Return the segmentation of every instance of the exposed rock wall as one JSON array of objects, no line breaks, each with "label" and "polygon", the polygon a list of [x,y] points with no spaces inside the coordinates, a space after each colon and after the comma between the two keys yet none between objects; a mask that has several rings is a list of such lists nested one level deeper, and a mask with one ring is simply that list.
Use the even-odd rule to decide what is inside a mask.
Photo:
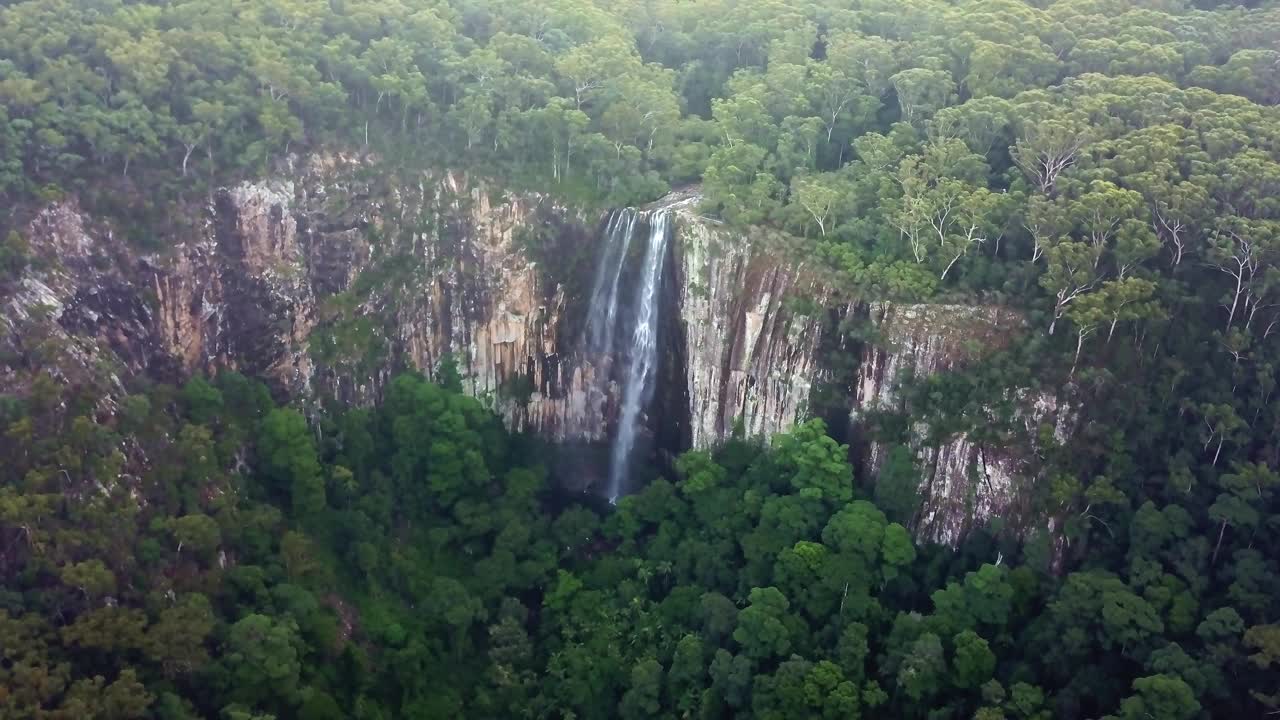
[{"label": "exposed rock wall", "polygon": [[28,269],[7,286],[0,316],[5,363],[0,366],[0,385],[8,387],[28,382],[27,365],[38,365],[64,383],[80,385],[99,384],[105,394],[123,391],[122,378],[146,367],[142,355],[151,338],[152,312],[120,267],[130,262],[127,256],[121,257],[110,238],[110,229],[95,225],[72,201],[53,204],[35,215],[23,233],[31,252]]},{"label": "exposed rock wall", "polygon": [[[919,513],[915,529],[918,537],[953,546],[968,532],[994,516],[1014,520],[1035,473],[1034,445],[1041,423],[1051,423],[1060,440],[1066,435],[1070,413],[1061,411],[1058,399],[1051,395],[1023,393],[1014,400],[1013,433],[1002,434],[999,442],[978,442],[964,431],[933,441],[928,424],[914,423],[908,442],[915,454],[921,476]],[[1025,325],[1020,313],[998,306],[876,304],[870,308],[870,318],[880,339],[864,348],[850,417],[855,424],[872,411],[900,411],[904,407],[895,389],[908,374],[922,377],[961,368],[988,353],[1006,346]],[[879,443],[869,444],[864,466],[870,478],[878,475],[888,449]]]},{"label": "exposed rock wall", "polygon": [[[507,195],[495,199],[483,185],[467,186],[458,176],[450,176],[436,197],[428,199],[435,225],[412,240],[419,270],[393,298],[381,287],[373,292],[380,297],[378,306],[393,328],[392,347],[403,347],[405,364],[431,373],[448,353],[458,364],[466,391],[491,402],[513,428],[535,432],[555,440],[603,440],[607,407],[590,362],[578,363],[564,323],[567,313],[566,286],[549,280],[549,274],[524,250],[524,232],[541,226],[563,234],[574,244],[584,243],[591,233],[565,210],[541,198]],[[538,239],[552,244],[567,238]]]},{"label": "exposed rock wall", "polygon": [[[872,340],[863,343],[848,400],[850,427],[863,428],[869,412],[905,410],[896,388],[905,380],[960,369],[1007,345],[1026,327],[1021,313],[1002,306],[874,303],[864,308],[841,307],[814,273],[687,209],[677,227],[681,294],[680,320],[684,323],[692,445],[708,447],[728,438],[737,422],[746,435],[765,438],[784,431],[808,415],[812,389],[832,375],[822,351],[824,332],[831,332],[819,311],[833,310],[837,316],[866,315]],[[920,509],[914,525],[919,538],[954,546],[967,532],[997,516],[1017,523],[1037,470],[1035,440],[1042,423],[1052,424],[1060,441],[1066,436],[1070,412],[1061,412],[1056,396],[1025,392],[1015,402],[1014,428],[996,440],[978,441],[963,431],[938,440],[924,423],[915,424],[908,439],[920,474]],[[870,441],[860,458],[865,483],[874,483],[889,448]]]},{"label": "exposed rock wall", "polygon": [[[226,366],[267,380],[282,394],[308,398],[324,392],[351,402],[369,402],[392,372],[409,367],[432,371],[447,353],[456,360],[469,392],[492,399],[511,424],[559,439],[603,437],[602,404],[587,397],[593,370],[566,362],[560,336],[565,293],[523,249],[522,232],[545,227],[565,236],[551,239],[582,246],[591,233],[579,217],[538,195],[496,195],[486,186],[456,173],[392,184],[378,178],[359,160],[329,156],[312,158],[290,178],[242,184],[216,192],[205,207],[192,210],[201,220],[160,241],[166,252],[140,253],[105,224],[97,224],[70,199],[41,209],[22,231],[39,259],[8,296],[4,315],[9,345],[21,344],[19,323],[46,316],[67,345],[84,348],[80,354],[122,363],[127,374],[150,372],[169,379]],[[503,398],[504,384],[518,376],[534,389],[525,403]]]},{"label": "exposed rock wall", "polygon": [[[730,436],[736,423],[747,436],[768,438],[787,429],[807,415],[811,386],[825,374],[819,351],[822,329],[820,310],[828,299],[828,292],[802,267],[784,262],[740,236],[724,230],[713,221],[700,218],[692,208],[681,211],[676,227],[676,248],[679,255],[680,316],[685,330],[687,381],[693,446],[706,448]],[[796,311],[801,302],[815,310],[806,315]]]},{"label": "exposed rock wall", "polygon": [[[433,372],[447,355],[455,360],[469,392],[489,402],[512,427],[566,443],[606,441],[616,417],[620,390],[611,373],[613,360],[581,353],[582,318],[598,250],[599,223],[535,194],[505,194],[463,175],[386,176],[362,159],[328,155],[299,160],[276,178],[220,190],[180,229],[156,240],[163,252],[142,252],[70,199],[41,208],[21,229],[37,260],[0,298],[5,357],[32,357],[40,338],[60,347],[67,380],[101,377],[117,389],[129,375],[145,373],[167,380],[226,367],[267,379],[281,395],[370,403],[393,374],[408,367]],[[847,315],[813,271],[784,259],[759,238],[745,236],[698,215],[694,195],[687,193],[664,201],[677,207],[666,282],[661,408],[647,424],[658,445],[709,447],[727,438],[738,425],[746,435],[768,438],[807,416],[813,388],[831,377],[823,353],[828,311]],[[960,367],[984,349],[1001,346],[1023,323],[1017,313],[997,307],[877,305],[864,309],[882,339],[866,346],[847,400],[855,426],[869,410],[899,408],[894,386],[908,370],[924,375]],[[950,544],[975,525],[1014,506],[1030,467],[1028,448],[991,447],[961,434],[931,446],[924,427],[911,439],[923,474],[919,533]],[[1030,398],[1025,420],[1030,431],[1056,413],[1052,398]],[[863,460],[870,477],[878,471],[885,448],[872,444]],[[0,386],[17,382],[22,368],[12,361],[0,368]]]}]

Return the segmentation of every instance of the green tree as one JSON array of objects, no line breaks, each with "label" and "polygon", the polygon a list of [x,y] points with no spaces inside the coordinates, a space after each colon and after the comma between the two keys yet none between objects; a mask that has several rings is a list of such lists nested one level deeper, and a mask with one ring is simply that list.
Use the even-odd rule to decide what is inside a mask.
[{"label": "green tree", "polygon": [[304,518],[313,516],[325,508],[324,484],[314,442],[306,421],[296,410],[273,410],[263,419],[258,437],[258,447],[268,479],[278,488],[286,489],[296,515]]},{"label": "green tree", "polygon": [[1119,718],[1132,719],[1151,717],[1169,718],[1173,720],[1187,720],[1196,716],[1201,707],[1190,687],[1180,679],[1162,675],[1155,675],[1134,680],[1133,687],[1135,694],[1121,702]]},{"label": "green tree", "polygon": [[791,647],[789,632],[784,621],[790,602],[776,587],[752,588],[749,597],[749,605],[739,613],[737,627],[733,633],[733,638],[742,648],[747,657],[759,661],[785,655]]},{"label": "green tree", "polygon": [[297,625],[292,619],[276,619],[260,614],[250,614],[233,624],[228,631],[226,653],[223,658],[227,671],[226,681],[228,694],[251,706],[280,704],[287,706],[294,702],[298,694],[301,669],[299,650],[301,646]]},{"label": "green tree", "polygon": [[619,716],[626,719],[657,717],[661,709],[660,699],[663,681],[663,666],[655,660],[651,658],[638,662],[632,669],[629,687],[623,695],[619,708]]},{"label": "green tree", "polygon": [[170,525],[170,530],[176,543],[179,555],[185,548],[197,557],[207,557],[217,549],[221,542],[221,532],[216,522],[207,515],[199,514],[193,514],[174,519]]},{"label": "green tree", "polygon": [[955,682],[960,688],[975,689],[992,678],[996,663],[996,657],[991,651],[986,640],[971,630],[965,630],[953,638],[954,649],[953,667]]}]

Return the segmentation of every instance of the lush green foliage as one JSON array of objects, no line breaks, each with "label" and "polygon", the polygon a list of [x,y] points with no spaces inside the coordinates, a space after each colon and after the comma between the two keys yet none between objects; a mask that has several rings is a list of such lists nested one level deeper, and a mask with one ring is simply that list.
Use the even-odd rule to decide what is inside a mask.
[{"label": "lush green foliage", "polygon": [[[1217,345],[1249,355],[1280,326],[1280,289],[1268,270],[1280,252],[1280,115],[1275,108],[1280,10],[1173,1],[865,0],[634,2],[441,0],[408,5],[392,0],[342,2],[144,3],[27,0],[0,9],[0,194],[14,199],[76,191],[84,200],[119,189],[130,225],[162,220],[158,199],[263,171],[293,150],[374,149],[387,169],[461,167],[582,202],[619,204],[654,198],[672,184],[701,180],[708,210],[736,224],[764,224],[806,239],[805,251],[830,267],[842,292],[861,298],[1013,297],[1081,356],[1143,322],[1178,318],[1224,304]],[[0,279],[24,266],[23,238],[6,234],[0,253]],[[354,320],[334,329],[357,340],[369,330]]]},{"label": "lush green foliage", "polygon": [[[366,149],[414,168],[463,167],[582,202],[628,203],[700,179],[709,213],[794,236],[855,298],[987,298],[1020,306],[1036,332],[978,365],[904,386],[906,416],[879,418],[887,455],[879,479],[854,478],[843,449],[814,421],[762,447],[736,440],[715,453],[695,452],[611,512],[555,495],[537,446],[507,434],[452,373],[435,386],[409,375],[394,381],[377,408],[322,412],[276,406],[263,387],[236,374],[122,393],[53,382],[61,335],[35,318],[21,339],[30,356],[9,366],[23,394],[0,402],[0,718],[674,717],[1117,718],[1251,717],[1280,710],[1277,354],[1280,350],[1280,73],[1276,72],[1280,11],[1113,0],[558,2],[149,2],[31,0],[0,6],[0,193],[13,202],[118,193],[142,223],[145,201],[263,171],[295,149]],[[919,513],[911,426],[925,421],[932,442],[960,432],[993,445],[1017,430],[1020,392],[1069,385],[1080,430],[1064,440],[1043,427],[1029,516],[1044,522],[1021,536],[991,526],[956,550],[915,546],[907,529]],[[317,353],[339,368],[383,360],[341,295],[327,310],[341,321],[314,339]],[[0,249],[0,287],[32,263],[24,237],[6,230]]]},{"label": "lush green foliage", "polygon": [[[619,201],[656,195],[668,183],[706,177],[708,189],[726,216],[745,222],[768,218],[829,233],[886,186],[856,182],[857,169],[831,174],[852,160],[893,174],[903,154],[918,152],[918,132],[929,124],[936,140],[961,138],[980,159],[991,152],[997,177],[1015,140],[1028,168],[1042,149],[1077,147],[1078,123],[1103,124],[1088,106],[1057,113],[1070,99],[1042,89],[1069,77],[1144,76],[1147,87],[1194,86],[1270,104],[1280,97],[1273,70],[1280,19],[1274,10],[1198,10],[1182,2],[972,0],[964,3],[824,0],[738,0],[593,3],[582,0],[435,0],[410,4],[391,0],[125,3],[121,1],[27,0],[0,7],[0,193],[96,190],[108,177],[138,177],[147,194],[261,170],[293,149],[331,144],[372,148],[418,166],[445,163],[475,168],[573,197]],[[900,121],[893,148],[858,147],[856,138]],[[929,260],[941,268],[965,248],[963,229]],[[1054,180],[1031,168],[1032,184],[1051,188]],[[982,174],[971,164],[957,179],[977,180]],[[1196,107],[1219,102],[1204,92]]]},{"label": "lush green foliage", "polygon": [[[1097,543],[1084,566],[1058,577],[1043,552],[980,532],[959,551],[914,546],[910,534],[858,491],[846,453],[815,419],[764,447],[735,440],[716,453],[690,452],[678,459],[675,482],[659,478],[609,512],[552,494],[534,446],[508,435],[478,401],[411,376],[397,378],[375,410],[352,409],[307,424],[295,410],[276,408],[261,386],[226,372],[212,384],[197,378],[178,391],[160,385],[127,397],[110,423],[92,419],[97,398],[39,381],[26,401],[7,406],[0,498],[0,718],[58,718],[725,717],[1153,717],[1246,716],[1276,706],[1275,541],[1252,530],[1272,522],[1277,474],[1261,465],[1243,465],[1218,479],[1224,492],[1209,510],[1147,500],[1133,511],[1122,493],[1082,513],[1129,529]],[[1075,529],[1073,542],[1090,543],[1090,528]],[[898,475],[911,472],[910,458],[896,457]]]}]

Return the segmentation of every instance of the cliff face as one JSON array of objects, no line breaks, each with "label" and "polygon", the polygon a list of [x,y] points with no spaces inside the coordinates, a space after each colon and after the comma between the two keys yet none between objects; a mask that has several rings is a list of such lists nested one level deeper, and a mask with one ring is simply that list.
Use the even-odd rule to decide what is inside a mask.
[{"label": "cliff face", "polygon": [[[746,435],[767,438],[808,417],[814,387],[832,376],[823,353],[824,333],[834,332],[823,316],[863,316],[875,341],[864,343],[847,400],[851,429],[862,430],[870,412],[904,412],[896,387],[908,376],[923,377],[966,367],[990,352],[1007,346],[1025,326],[1020,313],[1000,306],[876,304],[860,308],[840,306],[816,276],[795,263],[786,262],[721,227],[686,210],[676,232],[681,255],[681,316],[688,355],[687,380],[694,447],[712,446],[730,436],[736,424]],[[1036,477],[1037,438],[1042,424],[1051,426],[1058,441],[1065,440],[1072,416],[1054,396],[1024,391],[1012,400],[1012,429],[993,440],[959,432],[937,439],[926,423],[915,423],[908,440],[920,475],[920,509],[914,524],[918,537],[953,546],[967,533],[996,516],[1024,529],[1036,521],[1026,515],[1027,490]],[[857,455],[864,483],[876,482],[889,447],[870,441]]]},{"label": "cliff face", "polygon": [[[280,393],[302,398],[327,393],[349,402],[368,402],[392,373],[405,367],[432,371],[447,354],[455,359],[469,392],[494,399],[514,425],[559,437],[600,434],[584,396],[591,369],[573,371],[561,361],[560,316],[565,303],[563,286],[547,282],[544,271],[523,248],[535,231],[550,237],[549,244],[588,247],[591,229],[565,209],[537,196],[493,196],[488,187],[457,174],[393,182],[374,176],[362,162],[333,157],[314,158],[289,178],[243,184],[216,192],[205,207],[193,211],[201,221],[155,242],[170,249],[156,254],[138,251],[112,227],[81,211],[73,198],[41,209],[22,231],[35,258],[8,298],[4,315],[7,345],[22,349],[24,332],[42,320],[88,371],[91,361],[107,361],[126,375],[147,372],[169,380],[226,366],[268,380]],[[527,403],[503,400],[504,383],[518,376],[537,389]]]},{"label": "cliff face", "polygon": [[[999,434],[997,440],[979,441],[964,431],[933,439],[927,423],[914,423],[908,441],[920,473],[920,511],[915,525],[918,537],[952,546],[971,530],[996,516],[1024,526],[1032,519],[1018,517],[1027,487],[1035,476],[1036,439],[1042,424],[1052,425],[1057,440],[1064,441],[1071,415],[1053,395],[1025,392],[1012,399],[1012,431]],[[961,368],[988,353],[1006,346],[1025,323],[1019,313],[997,306],[933,305],[900,305],[881,303],[870,307],[870,319],[880,339],[863,350],[850,417],[855,425],[871,411],[901,411],[905,408],[895,389],[907,374],[922,377]],[[865,469],[873,477],[880,472],[888,448],[873,441],[866,450]]]},{"label": "cliff face", "polygon": [[686,373],[693,446],[708,447],[730,436],[736,423],[746,435],[766,438],[786,430],[806,416],[812,385],[826,375],[819,351],[823,328],[821,310],[830,298],[828,291],[803,267],[778,261],[778,257],[686,209],[680,213],[676,227],[676,246],[679,257],[680,314],[688,356]]},{"label": "cliff face", "polygon": [[[487,401],[512,427],[565,443],[600,442],[609,438],[621,398],[614,359],[583,353],[583,325],[599,249],[600,219],[584,217],[538,195],[504,193],[461,175],[387,177],[358,159],[326,156],[308,159],[276,178],[220,190],[192,214],[200,220],[154,241],[165,252],[141,252],[114,227],[66,200],[42,208],[20,231],[33,249],[33,262],[3,299],[4,386],[22,381],[23,363],[56,346],[65,381],[111,383],[143,373],[167,380],[226,367],[267,379],[280,394],[365,404],[375,398],[391,375],[407,367],[432,372],[452,356],[467,391]],[[668,202],[675,226],[666,273],[657,405],[643,423],[650,442],[673,449],[712,446],[739,428],[749,436],[768,437],[807,417],[813,387],[831,376],[822,351],[828,316],[868,311],[838,306],[814,273],[699,215],[686,194]],[[866,347],[847,401],[855,426],[868,409],[895,409],[894,385],[907,367],[919,375],[956,368],[975,355],[967,340],[996,346],[1022,325],[1018,314],[998,308],[883,305],[868,309],[884,340]],[[1015,504],[1032,450],[985,447],[962,435],[930,447],[922,427],[912,442],[922,469],[920,534],[951,543],[968,529]],[[1036,398],[1025,420],[1031,428],[1053,413],[1051,401]],[[884,449],[872,444],[863,460],[870,477],[877,473]]]}]

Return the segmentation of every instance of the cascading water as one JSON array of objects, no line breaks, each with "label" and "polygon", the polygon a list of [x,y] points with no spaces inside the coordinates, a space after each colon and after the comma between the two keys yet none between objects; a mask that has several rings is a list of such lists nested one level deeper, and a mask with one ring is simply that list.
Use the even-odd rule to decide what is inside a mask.
[{"label": "cascading water", "polygon": [[670,212],[659,210],[650,217],[651,232],[634,307],[635,319],[624,378],[623,399],[611,455],[609,497],[614,503],[626,487],[630,455],[635,443],[636,427],[641,411],[652,395],[658,357],[657,338],[662,272],[665,262]]},{"label": "cascading water", "polygon": [[[643,217],[641,212],[631,208],[615,212],[609,217],[604,229],[605,246],[597,270],[589,309],[584,341],[585,349],[592,354],[611,359],[602,367],[611,369],[620,362],[618,373],[607,373],[618,379],[622,395],[616,430],[611,449],[608,488],[609,498],[612,503],[625,491],[631,453],[635,447],[641,414],[653,395],[658,359],[657,337],[660,311],[662,275],[665,264],[671,213],[669,208],[656,210]],[[639,275],[636,279],[633,301],[626,305],[618,299],[628,289],[623,277],[637,226],[642,219],[648,219],[650,234]],[[615,347],[615,335],[620,323],[623,334],[630,332],[629,342],[619,342],[620,347]],[[619,319],[620,309],[628,314]]]},{"label": "cascading water", "polygon": [[628,208],[612,213],[605,227],[606,249],[598,266],[588,316],[586,340],[587,349],[595,353],[608,353],[613,350],[612,344],[618,306],[619,284],[639,215],[636,210]]}]

